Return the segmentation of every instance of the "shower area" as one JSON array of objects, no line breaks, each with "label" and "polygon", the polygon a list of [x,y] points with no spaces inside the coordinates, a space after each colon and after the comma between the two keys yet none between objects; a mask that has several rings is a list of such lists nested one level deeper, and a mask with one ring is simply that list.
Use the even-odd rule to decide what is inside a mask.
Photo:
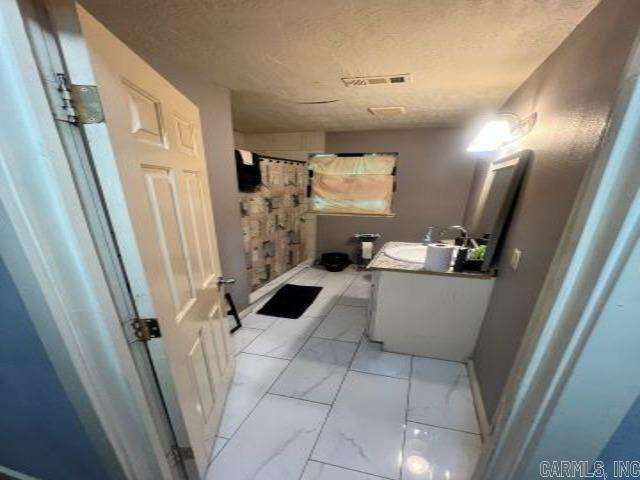
[{"label": "shower area", "polygon": [[307,210],[307,181],[306,162],[262,155],[243,150],[236,150],[236,164],[238,176],[239,199],[245,258],[252,293],[298,265],[308,258],[307,222],[303,216]]}]

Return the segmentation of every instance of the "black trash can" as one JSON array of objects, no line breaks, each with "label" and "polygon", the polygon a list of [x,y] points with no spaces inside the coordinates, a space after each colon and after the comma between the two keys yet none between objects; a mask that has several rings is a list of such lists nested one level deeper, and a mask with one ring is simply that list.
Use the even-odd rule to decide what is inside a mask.
[{"label": "black trash can", "polygon": [[320,264],[325,267],[327,271],[334,272],[338,272],[343,270],[352,263],[348,255],[344,253],[335,252],[331,252],[322,254]]}]

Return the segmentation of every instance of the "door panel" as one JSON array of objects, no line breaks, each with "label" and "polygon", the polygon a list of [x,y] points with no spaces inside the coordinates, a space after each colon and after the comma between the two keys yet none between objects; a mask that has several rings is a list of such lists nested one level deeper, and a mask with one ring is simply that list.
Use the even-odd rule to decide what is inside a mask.
[{"label": "door panel", "polygon": [[205,288],[209,283],[215,279],[215,264],[213,260],[214,255],[211,240],[211,231],[210,218],[206,206],[207,199],[203,189],[201,180],[198,172],[188,171],[184,173],[185,181],[185,188],[187,200],[187,214],[192,250],[195,254],[194,257],[195,277],[201,288]]},{"label": "door panel", "polygon": [[[122,249],[123,262],[140,315],[157,317],[163,337],[151,341],[149,347],[180,446],[193,448],[195,463],[189,469],[195,476],[204,476],[212,439],[216,433],[233,370],[233,359],[225,316],[224,295],[215,282],[221,273],[202,143],[202,136],[198,108],[123,44],[84,10],[78,6],[79,16],[101,97],[114,156],[116,177],[102,178],[105,195],[109,197],[112,183],[116,183],[125,201],[107,201],[110,209],[123,209],[113,213],[115,235],[127,247]],[[131,232],[136,246],[131,247]]]},{"label": "door panel", "polygon": [[230,363],[229,359],[233,357],[229,347],[228,336],[223,334],[226,329],[226,325],[224,321],[216,321],[217,316],[215,311],[210,314],[209,319],[212,323],[213,327],[213,348],[217,356],[217,364],[220,376],[225,376],[229,369]]},{"label": "door panel", "polygon": [[196,154],[195,150],[196,146],[194,131],[196,127],[191,123],[178,115],[174,115],[175,124],[178,132],[179,148],[185,153],[192,155]]},{"label": "door panel", "polygon": [[156,99],[145,91],[128,80],[121,79],[128,97],[128,107],[129,105],[131,132],[135,138],[153,144],[166,148],[166,139],[160,101]]},{"label": "door panel", "polygon": [[166,170],[143,168],[149,199],[149,204],[155,227],[155,233],[165,269],[164,275],[173,300],[175,315],[178,323],[196,299],[187,256],[187,247],[184,242],[184,235],[182,231],[179,211],[177,203],[177,194],[174,181],[170,172]]},{"label": "door panel", "polygon": [[208,423],[215,401],[215,390],[212,373],[212,368],[208,363],[207,358],[211,358],[215,359],[215,357],[210,357],[205,350],[203,335],[203,330],[201,330],[188,356],[188,360],[192,371],[192,378],[195,390],[197,391],[199,396],[200,410],[204,423]]}]

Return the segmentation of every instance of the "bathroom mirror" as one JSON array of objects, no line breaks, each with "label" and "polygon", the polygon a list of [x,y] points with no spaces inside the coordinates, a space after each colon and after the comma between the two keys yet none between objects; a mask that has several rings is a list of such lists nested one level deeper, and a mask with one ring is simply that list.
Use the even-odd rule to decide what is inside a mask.
[{"label": "bathroom mirror", "polygon": [[531,152],[526,150],[518,153],[492,162],[489,166],[478,201],[470,230],[473,237],[478,238],[488,237],[487,246],[483,264],[481,269],[486,272],[497,264],[503,240],[515,203],[517,195]]}]

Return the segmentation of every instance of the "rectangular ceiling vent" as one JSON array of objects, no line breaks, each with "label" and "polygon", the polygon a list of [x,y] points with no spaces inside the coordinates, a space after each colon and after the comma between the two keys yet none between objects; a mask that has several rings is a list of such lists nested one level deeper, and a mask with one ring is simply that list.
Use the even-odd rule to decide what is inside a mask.
[{"label": "rectangular ceiling vent", "polygon": [[411,82],[411,74],[400,74],[396,75],[379,76],[363,77],[359,77],[341,78],[346,87],[360,87],[380,85],[398,84],[402,84]]},{"label": "rectangular ceiling vent", "polygon": [[406,111],[405,107],[399,106],[394,106],[392,107],[369,107],[368,109],[371,114],[375,116],[382,117],[395,117],[405,115]]}]

